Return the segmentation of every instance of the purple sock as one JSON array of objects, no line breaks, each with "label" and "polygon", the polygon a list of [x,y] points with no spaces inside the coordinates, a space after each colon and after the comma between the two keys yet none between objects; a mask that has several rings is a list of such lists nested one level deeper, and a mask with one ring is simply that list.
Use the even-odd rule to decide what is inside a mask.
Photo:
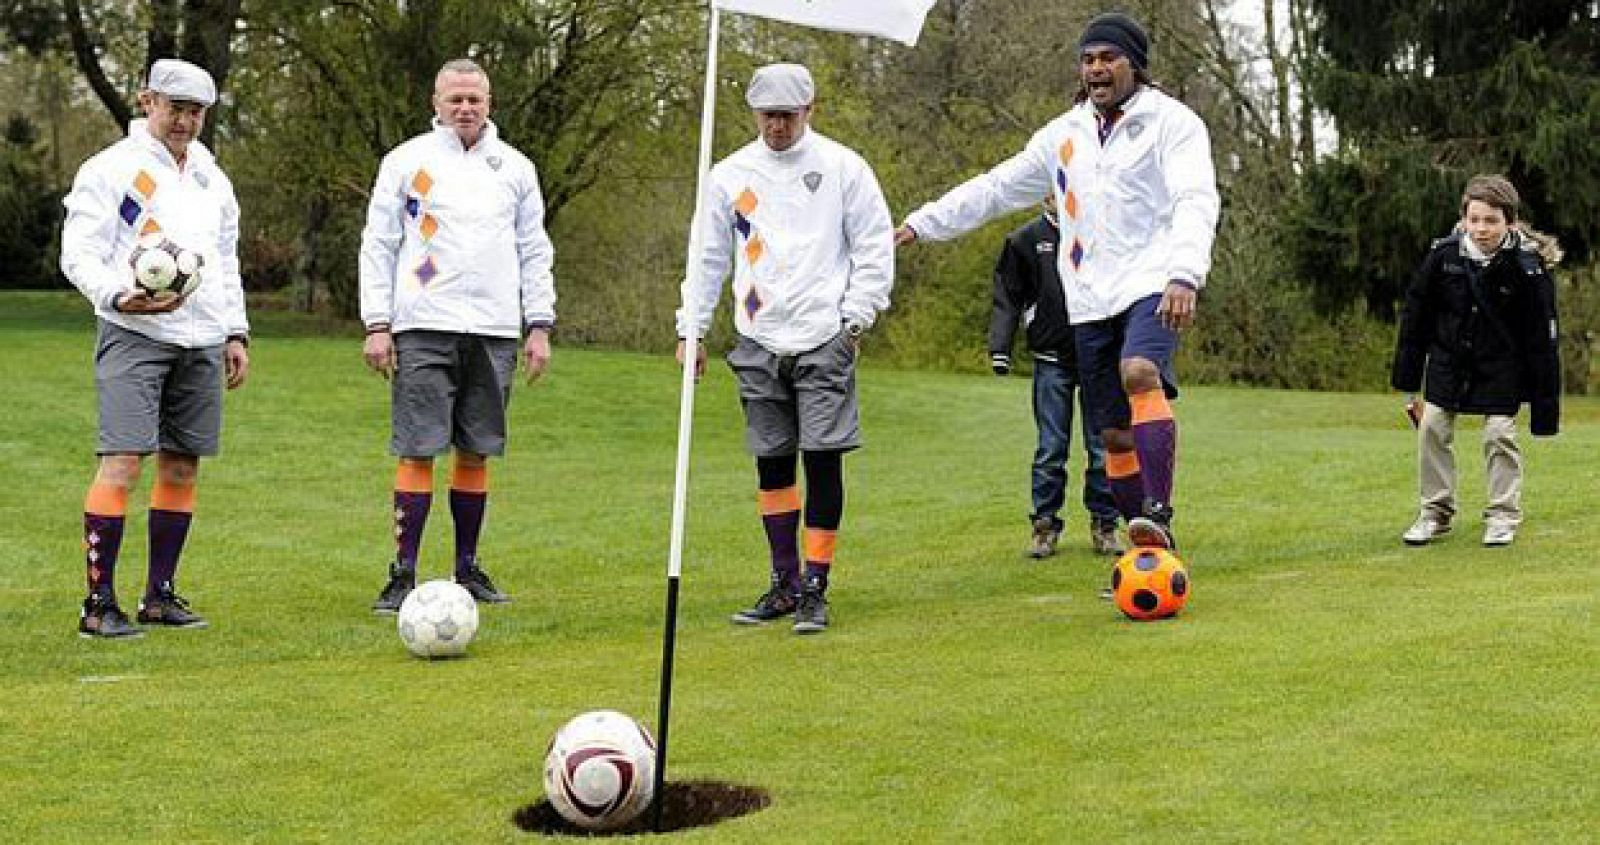
[{"label": "purple sock", "polygon": [[84,520],[87,583],[89,592],[107,595],[113,593],[114,570],[120,551],[126,517],[120,516],[107,516],[85,513]]},{"label": "purple sock", "polygon": [[1145,495],[1160,503],[1171,503],[1176,447],[1176,422],[1171,419],[1161,419],[1135,424],[1132,429],[1135,446],[1144,480]]},{"label": "purple sock", "polygon": [[158,509],[151,509],[148,514],[149,560],[146,595],[153,596],[164,586],[170,587],[174,579],[180,555],[188,534],[193,515],[189,512]]},{"label": "purple sock", "polygon": [[456,551],[455,572],[459,577],[476,564],[477,548],[486,509],[487,493],[461,491],[451,488],[449,495],[450,506],[454,522]]},{"label": "purple sock", "polygon": [[415,572],[421,540],[431,504],[432,493],[414,493],[395,491],[394,496],[394,510],[395,534],[397,546],[396,561],[403,570]]},{"label": "purple sock", "polygon": [[799,563],[798,534],[801,512],[797,510],[763,515],[762,519],[769,543],[772,571],[775,582],[797,589],[799,577]]},{"label": "purple sock", "polygon": [[1108,479],[1113,498],[1119,511],[1126,521],[1142,515],[1145,486],[1143,482],[1143,471],[1123,477],[1113,477]]}]

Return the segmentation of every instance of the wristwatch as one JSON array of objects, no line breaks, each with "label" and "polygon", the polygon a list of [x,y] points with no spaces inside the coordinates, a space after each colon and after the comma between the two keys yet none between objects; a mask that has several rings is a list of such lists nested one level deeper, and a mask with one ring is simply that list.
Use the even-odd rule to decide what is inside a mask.
[{"label": "wristwatch", "polygon": [[866,328],[860,323],[852,321],[845,322],[844,329],[847,335],[852,338],[860,338]]}]

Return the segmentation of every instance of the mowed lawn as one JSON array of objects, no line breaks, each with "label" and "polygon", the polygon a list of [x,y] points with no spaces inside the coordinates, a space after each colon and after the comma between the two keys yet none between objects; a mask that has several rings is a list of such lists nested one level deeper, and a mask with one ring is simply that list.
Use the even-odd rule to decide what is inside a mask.
[{"label": "mowed lawn", "polygon": [[[702,842],[1592,841],[1600,829],[1600,528],[1600,402],[1569,399],[1558,439],[1524,439],[1527,523],[1511,549],[1480,547],[1483,476],[1475,422],[1460,434],[1464,518],[1444,543],[1410,550],[1397,539],[1414,514],[1414,445],[1396,397],[1192,387],[1180,402],[1179,533],[1196,588],[1187,612],[1171,622],[1132,624],[1095,596],[1108,563],[1089,554],[1082,511],[1072,509],[1063,554],[1045,563],[1024,560],[1031,427],[1027,380],[905,372],[873,367],[870,352],[860,380],[868,447],[847,459],[847,508],[833,590],[835,628],[817,638],[728,625],[727,615],[764,589],[765,553],[731,377],[716,365],[700,387],[682,598],[670,778],[720,780],[770,790],[769,809],[673,837]],[[483,842],[528,840],[511,815],[539,798],[543,745],[561,723],[583,709],[618,708],[654,724],[679,385],[671,357],[558,349],[548,379],[514,394],[511,454],[495,464],[483,559],[516,603],[488,609],[467,659],[429,664],[407,656],[389,620],[367,612],[391,553],[386,385],[361,367],[358,336],[319,337],[292,317],[259,313],[250,384],[228,398],[224,456],[203,463],[199,509],[179,584],[214,626],[124,642],[84,642],[73,633],[83,582],[79,515],[93,464],[92,322],[80,297],[0,295],[0,463],[0,829],[6,842]],[[130,611],[143,585],[146,470],[117,575]],[[429,524],[422,574],[447,574],[451,520],[440,496]]]}]

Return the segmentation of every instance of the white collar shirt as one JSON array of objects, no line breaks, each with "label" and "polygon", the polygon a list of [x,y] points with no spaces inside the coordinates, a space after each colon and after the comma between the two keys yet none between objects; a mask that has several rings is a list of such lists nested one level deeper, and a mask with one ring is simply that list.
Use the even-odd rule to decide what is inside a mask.
[{"label": "white collar shirt", "polygon": [[703,242],[697,257],[699,277],[684,280],[676,327],[680,337],[706,335],[730,267],[736,331],[776,354],[796,354],[814,349],[836,336],[845,324],[868,328],[888,305],[894,271],[892,220],[875,174],[861,155],[808,128],[790,149],[773,152],[760,137],[726,158],[711,170],[701,225]]},{"label": "white collar shirt", "polygon": [[488,123],[474,146],[466,149],[454,130],[435,119],[433,130],[402,143],[383,158],[369,205],[359,256],[361,318],[367,326],[386,324],[394,331],[427,330],[516,338],[529,326],[549,327],[554,321],[553,247],[544,227],[544,204],[534,164],[523,154],[499,139],[494,123]]},{"label": "white collar shirt", "polygon": [[1186,106],[1158,90],[1143,87],[1129,101],[1102,143],[1093,105],[1082,102],[1037,132],[1022,152],[913,212],[905,221],[921,239],[937,241],[956,237],[1003,213],[1028,207],[1050,195],[1062,232],[1057,264],[1072,323],[1077,324],[1115,317],[1140,299],[1162,292],[1170,281],[1186,282],[1197,288],[1204,286],[1220,209],[1208,134],[1203,122]]},{"label": "white collar shirt", "polygon": [[[152,339],[191,349],[219,345],[231,336],[246,335],[249,331],[237,253],[239,209],[231,183],[207,148],[197,141],[190,142],[181,168],[166,146],[149,132],[145,119],[131,121],[128,135],[83,163],[66,198],[60,264],[64,276],[93,303],[97,317]],[[201,256],[201,283],[177,310],[161,314],[123,314],[112,309],[115,298],[135,289],[129,257],[140,235],[157,232]]]}]

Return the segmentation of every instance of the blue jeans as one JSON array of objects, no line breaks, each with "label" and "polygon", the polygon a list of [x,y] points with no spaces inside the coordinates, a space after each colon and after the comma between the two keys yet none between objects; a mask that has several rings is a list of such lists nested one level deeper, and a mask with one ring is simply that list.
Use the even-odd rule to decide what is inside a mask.
[{"label": "blue jeans", "polygon": [[[1032,465],[1032,519],[1047,518],[1059,529],[1063,524],[1058,514],[1065,500],[1066,472],[1073,423],[1075,394],[1080,406],[1084,398],[1076,370],[1050,361],[1035,359],[1033,374],[1033,410],[1038,433],[1038,442]],[[1085,509],[1095,522],[1114,523],[1120,518],[1105,472],[1105,450],[1100,435],[1091,429],[1086,409],[1080,419],[1086,461],[1082,498]]]}]

